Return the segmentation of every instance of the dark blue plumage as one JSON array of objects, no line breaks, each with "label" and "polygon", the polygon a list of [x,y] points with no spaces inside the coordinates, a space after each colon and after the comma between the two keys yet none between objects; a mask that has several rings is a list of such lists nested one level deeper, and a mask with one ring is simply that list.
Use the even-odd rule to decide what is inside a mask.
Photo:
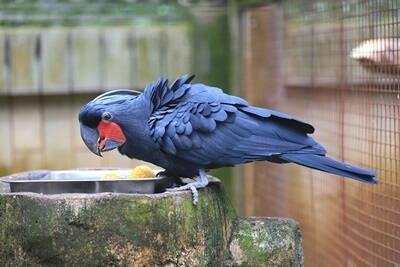
[{"label": "dark blue plumage", "polygon": [[[164,168],[168,174],[184,177],[192,177],[204,173],[204,170],[263,160],[279,163],[293,162],[304,166],[370,183],[378,183],[375,179],[376,172],[327,158],[325,149],[308,135],[314,132],[313,126],[284,114],[275,111],[251,106],[242,98],[225,94],[221,89],[200,84],[189,84],[193,78],[185,75],[179,78],[169,86],[166,77],[161,77],[155,82],[150,83],[142,94],[129,90],[118,90],[106,93],[98,97],[83,107],[79,115],[82,137],[90,149],[97,154],[117,147],[121,153],[130,157],[150,162]],[[91,142],[87,131],[95,131],[94,122],[104,122],[105,127],[111,122],[119,126],[123,133],[116,142],[107,141],[107,135],[98,130],[99,134],[104,140],[98,140],[105,146],[96,148]],[[193,186],[200,187],[206,186],[205,177],[201,177],[202,183]]]}]

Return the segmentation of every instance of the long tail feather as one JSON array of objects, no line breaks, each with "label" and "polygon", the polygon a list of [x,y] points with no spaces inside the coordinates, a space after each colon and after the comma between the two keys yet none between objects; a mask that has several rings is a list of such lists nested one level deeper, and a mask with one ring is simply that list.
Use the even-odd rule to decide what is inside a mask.
[{"label": "long tail feather", "polygon": [[337,161],[322,155],[308,154],[285,154],[280,156],[284,160],[308,167],[322,171],[346,177],[354,179],[363,182],[373,184],[379,183],[374,177],[378,174],[374,171]]}]

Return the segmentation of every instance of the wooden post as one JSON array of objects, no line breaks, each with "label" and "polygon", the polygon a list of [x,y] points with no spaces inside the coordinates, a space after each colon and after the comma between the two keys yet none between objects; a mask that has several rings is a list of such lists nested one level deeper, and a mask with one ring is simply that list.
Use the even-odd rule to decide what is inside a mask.
[{"label": "wooden post", "polygon": [[[283,14],[280,6],[270,5],[246,10],[243,16],[243,87],[244,97],[248,100],[251,105],[268,108],[271,108],[284,97],[282,73],[282,55]],[[244,215],[255,215],[256,175],[262,175],[263,171],[260,165],[266,163],[253,163],[245,165],[244,178],[245,176],[244,191],[245,206],[244,209]]]}]

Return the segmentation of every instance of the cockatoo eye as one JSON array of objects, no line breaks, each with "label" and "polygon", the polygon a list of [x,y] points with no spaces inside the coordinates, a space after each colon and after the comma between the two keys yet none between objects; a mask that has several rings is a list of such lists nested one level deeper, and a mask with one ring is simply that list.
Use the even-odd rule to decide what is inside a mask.
[{"label": "cockatoo eye", "polygon": [[102,118],[103,116],[103,120],[107,121],[111,121],[112,117],[112,115],[108,112],[104,112]]}]

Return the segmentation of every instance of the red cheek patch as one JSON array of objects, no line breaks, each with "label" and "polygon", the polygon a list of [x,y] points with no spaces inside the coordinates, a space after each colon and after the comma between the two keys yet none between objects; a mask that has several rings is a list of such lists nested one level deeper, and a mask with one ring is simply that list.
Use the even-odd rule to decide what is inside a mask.
[{"label": "red cheek patch", "polygon": [[103,120],[99,123],[98,128],[100,141],[99,142],[99,146],[100,148],[104,147],[104,140],[111,140],[122,144],[126,142],[126,138],[121,128],[117,123],[111,122],[107,122]]}]

